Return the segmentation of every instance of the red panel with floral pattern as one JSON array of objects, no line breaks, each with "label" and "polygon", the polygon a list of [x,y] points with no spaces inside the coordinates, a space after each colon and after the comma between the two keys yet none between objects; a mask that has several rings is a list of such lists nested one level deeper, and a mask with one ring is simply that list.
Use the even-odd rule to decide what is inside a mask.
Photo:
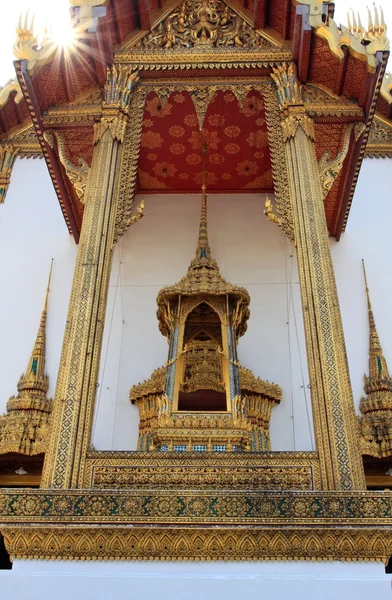
[{"label": "red panel with floral pattern", "polygon": [[205,142],[208,147],[206,162],[207,187],[209,191],[269,191],[273,188],[270,157],[263,100],[258,92],[249,92],[241,107],[233,93],[229,91],[218,91],[212,99],[206,112],[202,133],[199,132],[197,116],[191,97],[187,92],[171,94],[166,104],[163,104],[155,93],[150,93],[147,98],[144,116],[139,165],[139,176],[141,191],[199,191],[202,181],[202,146]]}]

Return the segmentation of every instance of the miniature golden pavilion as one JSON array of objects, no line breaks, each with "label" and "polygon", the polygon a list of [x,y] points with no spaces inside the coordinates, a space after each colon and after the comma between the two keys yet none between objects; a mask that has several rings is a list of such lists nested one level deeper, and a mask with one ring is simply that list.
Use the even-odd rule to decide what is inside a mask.
[{"label": "miniature golden pavilion", "polygon": [[[9,401],[9,413],[0,419],[0,439],[8,439],[6,431],[14,416],[22,424],[26,407],[41,414],[38,450],[46,452],[38,489],[16,488],[0,489],[0,530],[11,558],[93,560],[342,560],[387,561],[392,553],[392,494],[367,490],[362,452],[391,457],[390,428],[378,429],[374,440],[374,408],[389,410],[390,377],[373,330],[370,371],[360,425],[356,417],[329,238],[339,240],[347,221],[363,156],[392,156],[392,81],[384,76],[390,49],[382,14],[365,28],[360,24],[339,27],[333,18],[334,4],[320,0],[142,0],[72,0],[76,44],[64,50],[47,37],[40,38],[27,18],[19,23],[14,62],[17,80],[0,90],[0,203],[5,200],[15,156],[42,156],[46,162],[67,226],[78,248],[51,418],[43,367],[43,319],[37,344],[17,398]],[[117,242],[145,216],[140,193],[199,193],[201,182],[200,151],[214,149],[203,186],[200,228],[196,254],[183,280],[158,292],[158,326],[169,342],[168,362],[147,381],[131,388],[130,398],[138,407],[140,417],[138,451],[95,451],[91,443],[113,252]],[[311,396],[315,444],[314,451],[277,452],[269,445],[270,410],[282,399],[279,386],[260,380],[238,364],[237,341],[246,332],[250,294],[222,278],[207,241],[207,192],[273,194],[264,211],[297,255]],[[20,427],[3,454],[36,452]],[[166,160],[170,131],[185,142],[176,142],[173,163]]]},{"label": "miniature golden pavilion", "polygon": [[[243,288],[231,285],[220,274],[218,265],[211,255],[207,231],[207,197],[204,180],[198,241],[195,258],[191,262],[187,275],[177,283],[160,291],[157,297],[159,329],[169,340],[169,354],[166,367],[155,371],[151,379],[131,388],[130,399],[139,406],[140,416],[138,450],[196,451],[270,451],[269,428],[271,408],[282,399],[279,386],[263,381],[238,364],[237,339],[245,333],[249,312],[249,293]],[[204,147],[204,156],[208,150]]]}]

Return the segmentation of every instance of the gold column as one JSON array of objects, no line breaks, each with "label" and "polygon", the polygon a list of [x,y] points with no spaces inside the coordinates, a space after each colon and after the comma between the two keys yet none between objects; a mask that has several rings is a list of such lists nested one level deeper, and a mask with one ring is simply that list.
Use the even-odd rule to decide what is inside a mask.
[{"label": "gold column", "polygon": [[359,434],[350,381],[338,297],[329,244],[329,237],[325,215],[320,174],[316,157],[313,121],[306,113],[293,65],[285,64],[275,69],[272,76],[276,84],[281,113],[281,123],[285,148],[285,154],[297,252],[310,379],[316,443],[320,458],[320,466],[323,488],[333,490],[366,489],[359,440]]},{"label": "gold column", "polygon": [[75,488],[83,486],[81,466],[90,441],[91,418],[93,413],[99,367],[114,238],[118,199],[119,174],[130,102],[137,76],[128,72],[126,68],[113,66],[109,69],[105,86],[101,120],[96,125],[94,140],[95,145],[92,163],[86,183],[84,216],[78,250],[53,409],[52,430],[44,465],[41,488]]}]

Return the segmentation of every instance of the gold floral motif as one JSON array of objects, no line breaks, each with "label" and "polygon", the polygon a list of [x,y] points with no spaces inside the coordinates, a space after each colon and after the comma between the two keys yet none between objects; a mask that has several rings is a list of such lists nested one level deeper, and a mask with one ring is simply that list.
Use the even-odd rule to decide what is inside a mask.
[{"label": "gold floral motif", "polygon": [[174,153],[172,154],[180,155],[185,153],[185,146],[182,144],[178,143],[176,144],[172,144],[170,147],[170,152]]},{"label": "gold floral motif", "polygon": [[141,145],[142,147],[152,149],[159,148],[162,146],[163,140],[162,136],[158,133],[151,131],[147,131],[149,132],[143,132],[141,136]]},{"label": "gold floral motif", "polygon": [[241,132],[240,128],[237,126],[232,125],[225,127],[224,132],[227,137],[234,137],[232,138],[238,137]]},{"label": "gold floral motif", "polygon": [[152,190],[169,189],[169,186],[164,182],[155,177],[139,168],[138,172],[140,181],[141,189],[144,190]]},{"label": "gold floral motif", "polygon": [[235,101],[235,97],[233,93],[231,92],[226,92],[223,96],[223,98],[226,103],[230,103]]},{"label": "gold floral motif", "polygon": [[224,149],[227,154],[238,154],[240,150],[240,146],[238,144],[234,143],[229,143],[227,144],[226,144]]},{"label": "gold floral motif", "polygon": [[147,156],[148,159],[152,161],[155,161],[157,159],[157,155],[154,153],[148,153]]},{"label": "gold floral motif", "polygon": [[244,114],[248,117],[254,116],[264,109],[264,104],[262,99],[255,96],[246,96],[243,101],[242,105],[239,111]]},{"label": "gold floral motif", "polygon": [[180,172],[179,177],[181,180],[185,180],[189,179],[189,174],[187,173],[181,173]]},{"label": "gold floral motif", "polygon": [[186,162],[191,165],[197,165],[201,163],[201,156],[198,154],[190,154],[186,156]]},{"label": "gold floral motif", "polygon": [[178,125],[174,125],[174,126],[169,127],[169,135],[171,135],[173,137],[182,137],[185,133],[185,129],[182,127]]},{"label": "gold floral motif", "polygon": [[198,123],[196,114],[189,114],[184,117],[184,122],[187,126],[192,127],[198,126]]},{"label": "gold floral motif", "polygon": [[172,105],[168,101],[164,106],[159,97],[154,97],[153,99],[147,100],[145,110],[150,113],[151,117],[156,117],[163,118],[171,114]]},{"label": "gold floral motif", "polygon": [[177,171],[177,170],[174,164],[163,161],[165,162],[156,163],[153,168],[153,170],[156,176],[162,177],[164,178],[169,177],[173,177]]},{"label": "gold floral motif", "polygon": [[[205,180],[207,185],[209,186],[214,185],[217,181],[217,177],[215,173],[213,172],[206,171],[205,174]],[[193,179],[198,186],[201,186],[203,182],[203,174],[204,173],[200,172],[198,174],[197,172]]]},{"label": "gold floral motif", "polygon": [[227,173],[223,173],[222,175],[222,179],[226,180],[226,181],[231,179],[231,174]]},{"label": "gold floral motif", "polygon": [[223,126],[225,122],[225,120],[223,116],[217,113],[209,115],[208,120],[209,125],[214,126]]},{"label": "gold floral motif", "polygon": [[183,103],[185,101],[185,97],[184,95],[180,93],[177,93],[173,95],[173,101],[177,103]]},{"label": "gold floral motif", "polygon": [[144,119],[143,122],[143,127],[152,127],[153,125],[153,121],[150,119]]},{"label": "gold floral motif", "polygon": [[209,149],[217,149],[218,145],[221,140],[218,136],[218,132],[214,131],[209,131],[204,129],[201,133],[198,131],[192,131],[191,136],[188,140],[194,150],[200,150],[203,144],[207,144]]},{"label": "gold floral motif", "polygon": [[223,155],[216,153],[214,153],[209,156],[209,162],[212,164],[220,165],[224,163],[225,162],[225,158]]},{"label": "gold floral motif", "polygon": [[245,160],[237,164],[236,169],[238,175],[243,176],[250,177],[251,175],[255,175],[258,171],[259,168],[256,162],[254,161]]}]

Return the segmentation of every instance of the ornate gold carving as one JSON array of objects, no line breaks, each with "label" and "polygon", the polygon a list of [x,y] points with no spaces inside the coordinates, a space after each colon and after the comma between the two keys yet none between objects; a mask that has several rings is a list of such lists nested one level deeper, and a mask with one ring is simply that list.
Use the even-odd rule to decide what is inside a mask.
[{"label": "ornate gold carving", "polygon": [[54,138],[57,142],[57,146],[60,162],[64,167],[67,175],[80,201],[84,204],[84,198],[88,175],[90,171],[90,168],[84,159],[80,157],[78,159],[78,166],[76,166],[68,159],[65,148],[64,138],[57,130],[48,130],[44,132],[43,137],[52,149],[54,148]]},{"label": "ornate gold carving", "polygon": [[165,560],[207,561],[292,560],[299,561],[330,560],[387,562],[392,548],[392,535],[387,531],[381,529],[374,531],[332,528],[324,529],[315,528],[305,529],[299,527],[294,530],[284,529],[273,529],[265,530],[229,528],[222,529],[202,528],[161,529],[137,528],[73,528],[63,527],[29,529],[18,527],[6,527],[2,529],[7,550],[12,559],[95,560]]},{"label": "ornate gold carving", "polygon": [[130,400],[138,405],[140,414],[138,450],[193,451],[261,451],[270,449],[269,432],[270,411],[273,405],[280,402],[281,392],[279,387],[254,377],[249,370],[241,370],[236,356],[237,338],[245,332],[248,315],[249,295],[245,289],[233,286],[221,277],[216,261],[212,259],[207,232],[207,200],[205,190],[205,167],[203,172],[202,203],[196,258],[191,263],[187,275],[177,284],[160,291],[157,298],[158,308],[157,314],[161,332],[170,338],[169,354],[166,370],[155,371],[151,380],[133,387],[130,391]]},{"label": "ornate gold carving", "polygon": [[334,94],[329,90],[319,85],[311,84],[304,84],[302,87],[302,95],[308,116],[348,116],[362,119],[364,115],[363,109],[343,96],[338,96]]},{"label": "ornate gold carving", "polygon": [[265,201],[265,206],[264,213],[269,220],[274,223],[281,227],[281,220],[274,212],[271,200],[267,197]]},{"label": "ornate gold carving", "polygon": [[364,388],[367,396],[361,399],[360,408],[362,415],[360,419],[361,441],[361,453],[379,458],[384,458],[392,456],[392,379],[389,374],[387,364],[383,353],[375,323],[369,292],[364,263],[363,266],[368,306],[369,330],[370,335],[369,346],[369,377],[364,377]]},{"label": "ornate gold carving", "polygon": [[280,125],[280,111],[278,102],[275,94],[272,89],[267,89],[264,95],[264,99],[266,108],[266,117],[271,159],[276,207],[281,228],[293,245],[296,245],[293,225],[293,221],[291,200],[289,192],[288,179],[288,174],[286,162],[282,129]]},{"label": "ornate gold carving", "polygon": [[104,98],[102,106],[103,111],[101,120],[94,127],[94,145],[102,138],[105,131],[109,129],[112,138],[120,142],[124,141],[125,130],[128,120],[128,114],[132,92],[139,78],[137,72],[133,72],[127,67],[120,65],[113,65],[107,68],[107,79],[104,88]]},{"label": "ornate gold carving", "polygon": [[23,129],[19,132],[16,133],[9,138],[9,142],[20,150],[18,156],[21,158],[42,158],[42,151],[36,133],[31,125],[28,127]]},{"label": "ornate gold carving", "polygon": [[46,397],[49,385],[48,377],[45,373],[46,327],[47,304],[49,289],[51,269],[44,304],[35,344],[27,368],[26,373],[21,376],[17,385],[18,395],[9,399],[7,405],[7,413],[0,417],[0,454],[12,452],[29,455],[39,454],[45,452],[49,434],[50,415],[52,408],[52,400]]},{"label": "ornate gold carving", "polygon": [[238,48],[272,48],[272,44],[268,41],[230,7],[222,1],[206,0],[185,0],[181,5],[136,44],[136,48],[152,50],[157,49],[205,48],[222,47],[227,48],[231,47]]},{"label": "ornate gold carving", "polygon": [[[331,159],[328,151],[319,159],[319,167],[321,183],[324,197],[325,198],[329,192],[335,180],[341,171],[349,149],[351,133],[355,127],[355,124],[349,124],[346,128],[344,136],[342,148],[335,158]],[[355,131],[358,133],[363,132],[363,128]],[[362,127],[366,127],[363,123],[361,123]]]},{"label": "ornate gold carving", "polygon": [[244,453],[237,452],[233,453],[218,452],[206,453],[195,452],[127,453],[99,452],[87,456],[85,487],[95,489],[229,489],[309,490],[318,489],[320,485],[317,454],[313,453],[284,452]]},{"label": "ornate gold carving", "polygon": [[276,85],[277,89],[278,101],[281,108],[298,104],[302,106],[303,103],[301,87],[297,79],[294,62],[289,64],[284,63],[272,69],[271,76]]},{"label": "ornate gold carving", "polygon": [[122,132],[128,118],[128,110],[135,79],[127,69],[114,67],[108,71],[103,108],[104,125],[98,127],[90,175],[87,180],[83,221],[77,257],[54,404],[53,429],[45,459],[41,485],[56,488],[75,487],[82,484],[84,463],[90,441],[90,436],[94,407],[104,323],[118,201],[119,168],[122,164]]},{"label": "ornate gold carving", "polygon": [[304,318],[312,395],[314,424],[317,444],[320,456],[320,465],[323,487],[335,489],[365,488],[365,483],[362,463],[357,451],[359,440],[348,370],[341,319],[330,251],[323,201],[323,193],[314,145],[312,129],[303,120],[305,109],[300,103],[301,93],[294,81],[295,73],[286,65],[274,72],[274,79],[278,87],[283,124],[286,153],[286,161],[289,171],[288,181],[292,203]]},{"label": "ornate gold carving", "polygon": [[281,126],[283,131],[283,137],[284,141],[294,137],[299,126],[304,132],[311,140],[315,139],[314,127],[312,119],[307,116],[302,97],[302,90],[297,78],[294,63],[284,63],[272,69],[271,76],[277,86],[278,100],[281,110],[285,115],[281,122]]},{"label": "ornate gold carving", "polygon": [[372,158],[375,157],[392,157],[392,127],[386,122],[380,119],[376,116],[372,124],[366,148],[365,155]]},{"label": "ornate gold carving", "polygon": [[118,240],[127,230],[129,226],[141,218],[144,213],[144,203],[139,204],[136,215],[132,215],[138,170],[138,165],[140,150],[142,126],[146,93],[146,88],[137,86],[132,95],[130,102],[129,112],[130,118],[125,132],[124,145],[124,149],[119,170],[118,204],[113,242],[114,245]]},{"label": "ornate gold carving", "polygon": [[17,156],[19,152],[19,148],[9,143],[0,143],[0,204],[4,202],[8,189],[10,181],[12,170],[13,165]]}]

